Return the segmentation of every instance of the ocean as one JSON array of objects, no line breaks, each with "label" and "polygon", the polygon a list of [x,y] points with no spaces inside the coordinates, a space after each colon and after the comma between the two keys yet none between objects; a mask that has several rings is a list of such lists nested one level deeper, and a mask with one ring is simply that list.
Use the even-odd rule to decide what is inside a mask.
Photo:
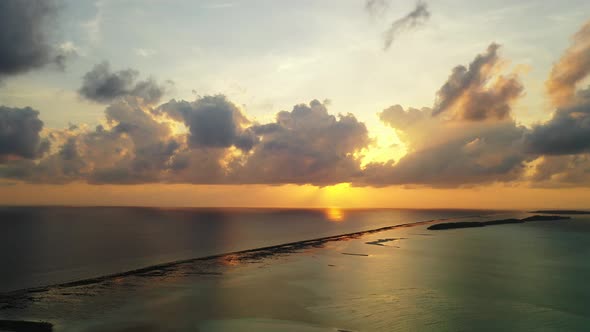
[{"label": "ocean", "polygon": [[[585,215],[573,216],[571,220],[544,221],[477,228],[431,231],[423,221],[450,219],[465,221],[483,221],[531,215],[523,211],[412,210],[198,209],[6,207],[0,211],[0,254],[1,274],[0,319],[47,321],[53,323],[55,331],[470,331],[586,331],[590,326],[590,289],[584,286],[590,277],[590,217]],[[239,251],[288,243],[292,245],[243,252]],[[373,232],[367,231],[395,225],[404,225]],[[331,237],[317,242],[303,240]],[[190,259],[212,255],[220,256],[194,260]],[[32,290],[14,291],[30,287],[40,287]],[[148,267],[131,273],[121,272]],[[330,236],[355,233],[340,237]]]},{"label": "ocean", "polygon": [[302,240],[431,219],[446,218],[478,214],[482,211],[452,210],[350,210],[345,213],[338,209],[314,210],[292,209],[169,209],[134,207],[2,207],[0,211],[0,266],[7,267],[0,276],[0,292],[53,284],[116,273],[162,263]]}]

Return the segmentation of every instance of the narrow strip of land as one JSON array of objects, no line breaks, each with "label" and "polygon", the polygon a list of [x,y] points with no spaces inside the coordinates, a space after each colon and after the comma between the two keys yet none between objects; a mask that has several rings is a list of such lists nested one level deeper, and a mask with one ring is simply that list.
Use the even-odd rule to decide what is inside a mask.
[{"label": "narrow strip of land", "polygon": [[0,320],[0,331],[25,332],[50,332],[53,330],[53,326],[51,323],[45,322],[21,321],[11,320]]},{"label": "narrow strip of land", "polygon": [[482,227],[498,225],[509,224],[518,224],[527,222],[540,221],[547,221],[564,220],[571,219],[571,217],[565,216],[550,215],[550,216],[539,215],[535,215],[530,217],[519,219],[514,218],[508,219],[496,220],[480,222],[462,222],[440,223],[432,225],[427,228],[430,230],[441,230],[454,229],[467,228]]},{"label": "narrow strip of land", "polygon": [[535,211],[531,211],[530,213],[549,214],[556,214],[575,215],[585,215],[590,214],[590,211],[572,210],[539,210]]}]

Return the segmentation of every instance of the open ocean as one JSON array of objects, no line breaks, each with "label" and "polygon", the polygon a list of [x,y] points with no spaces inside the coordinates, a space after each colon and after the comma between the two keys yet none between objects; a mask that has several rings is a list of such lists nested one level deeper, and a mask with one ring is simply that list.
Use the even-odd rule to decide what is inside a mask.
[{"label": "open ocean", "polygon": [[[16,295],[0,307],[0,318],[49,321],[55,324],[55,331],[410,331],[587,331],[590,327],[590,287],[585,286],[590,278],[590,216],[572,216],[572,220],[535,222],[479,228],[431,231],[423,224],[259,251],[233,254],[153,268],[88,282],[42,288]],[[7,208],[0,209],[0,285],[4,294],[13,294],[12,290],[56,284],[108,275],[163,263],[428,220],[456,218],[463,221],[500,219],[530,215],[525,212],[509,212],[446,210],[346,210],[90,208]]]}]

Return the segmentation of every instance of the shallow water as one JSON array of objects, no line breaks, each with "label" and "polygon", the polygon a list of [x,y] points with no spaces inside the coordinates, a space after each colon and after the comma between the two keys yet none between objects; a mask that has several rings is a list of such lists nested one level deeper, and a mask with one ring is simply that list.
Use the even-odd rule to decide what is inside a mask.
[{"label": "shallow water", "polygon": [[57,331],[270,331],[503,331],[586,331],[590,325],[590,288],[584,286],[590,276],[590,217],[574,216],[572,220],[491,226],[482,228],[429,231],[425,224],[333,240],[304,246],[230,255],[180,264],[171,268],[130,275],[83,286],[50,289],[30,295],[34,299],[0,311],[0,317],[15,319],[46,320],[53,322]]}]

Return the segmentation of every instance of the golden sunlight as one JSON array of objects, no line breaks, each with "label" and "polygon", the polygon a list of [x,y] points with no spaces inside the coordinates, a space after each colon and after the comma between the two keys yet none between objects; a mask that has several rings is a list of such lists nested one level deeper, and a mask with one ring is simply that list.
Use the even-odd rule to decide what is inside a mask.
[{"label": "golden sunlight", "polygon": [[407,148],[399,138],[394,130],[379,121],[379,122],[369,124],[370,130],[372,134],[373,144],[368,148],[363,150],[358,154],[362,157],[361,166],[363,167],[372,162],[386,162],[392,159],[397,160],[404,156],[407,152]]},{"label": "golden sunlight", "polygon": [[337,207],[342,206],[346,206],[350,195],[352,193],[352,189],[349,183],[340,183],[338,184],[324,187],[319,189],[321,205],[331,207],[332,206]]},{"label": "golden sunlight", "polygon": [[345,217],[343,210],[337,207],[330,207],[325,210],[325,215],[328,220],[334,222],[340,222],[344,221]]}]

